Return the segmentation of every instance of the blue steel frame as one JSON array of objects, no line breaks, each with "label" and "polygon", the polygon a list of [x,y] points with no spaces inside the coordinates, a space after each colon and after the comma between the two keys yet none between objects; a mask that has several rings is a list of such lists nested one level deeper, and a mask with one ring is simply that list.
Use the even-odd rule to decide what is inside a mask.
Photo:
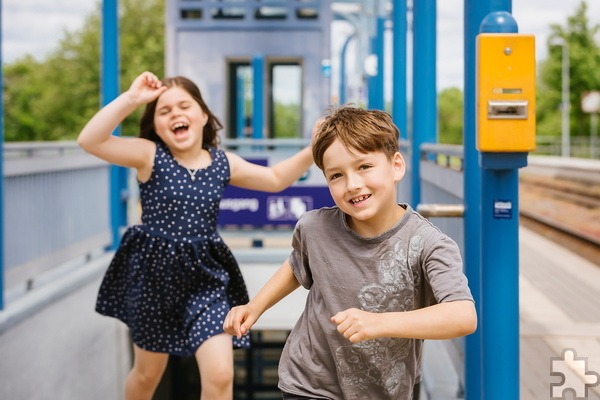
[{"label": "blue steel frame", "polygon": [[385,18],[381,16],[377,16],[375,23],[376,26],[375,33],[370,42],[371,51],[377,58],[377,70],[375,76],[369,77],[367,93],[368,97],[367,102],[369,108],[383,110],[385,109],[384,91],[384,34]]},{"label": "blue steel frame", "polygon": [[264,115],[264,56],[257,54],[252,58],[253,78],[253,99],[252,122],[253,129],[252,137],[255,139],[263,137]]},{"label": "blue steel frame", "polygon": [[[480,156],[482,197],[481,202],[481,286],[482,315],[483,387],[483,396],[486,400],[519,399],[520,392],[519,381],[519,211],[518,191],[519,183],[518,168],[527,166],[527,152],[488,153],[482,152]],[[485,17],[480,26],[481,33],[518,33],[517,23],[508,11],[495,11]],[[502,203],[502,214],[498,215],[494,205]],[[508,203],[511,207],[507,216],[505,212]],[[498,351],[498,343],[502,343],[502,351]]]},{"label": "blue steel frame", "polygon": [[406,81],[407,77],[406,69],[407,63],[407,30],[408,26],[407,21],[407,5],[406,0],[393,0],[393,63],[392,82],[393,86],[392,105],[392,115],[395,123],[400,131],[400,139],[408,140],[407,121],[407,85]]},{"label": "blue steel frame", "polygon": [[[101,103],[103,107],[119,96],[119,47],[118,0],[103,0],[102,9],[101,82]],[[113,164],[110,169],[110,192],[112,243],[112,249],[116,249],[120,241],[121,233],[121,228],[127,226],[127,169]],[[120,136],[120,126],[112,134]]]},{"label": "blue steel frame", "polygon": [[413,19],[414,33],[413,56],[413,124],[411,146],[411,204],[415,209],[421,201],[420,176],[420,148],[422,143],[437,143],[437,118],[436,51],[436,21],[437,13],[436,0],[420,0],[413,2]]}]

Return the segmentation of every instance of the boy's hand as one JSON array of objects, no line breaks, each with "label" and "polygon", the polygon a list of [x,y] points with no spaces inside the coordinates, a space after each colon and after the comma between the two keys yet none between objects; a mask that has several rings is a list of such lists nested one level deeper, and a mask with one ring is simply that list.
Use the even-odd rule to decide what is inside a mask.
[{"label": "boy's hand", "polygon": [[226,316],[223,327],[226,333],[235,336],[239,339],[249,331],[256,321],[258,317],[249,304],[233,307]]},{"label": "boy's hand", "polygon": [[353,343],[357,343],[365,340],[377,338],[374,328],[377,326],[377,314],[372,313],[354,308],[351,308],[344,311],[339,312],[331,318],[331,321],[337,325],[337,331]]}]

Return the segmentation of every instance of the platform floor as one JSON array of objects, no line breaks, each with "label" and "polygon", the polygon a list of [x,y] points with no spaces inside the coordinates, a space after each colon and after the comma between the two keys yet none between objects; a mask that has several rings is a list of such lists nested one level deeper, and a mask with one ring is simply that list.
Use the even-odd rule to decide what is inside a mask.
[{"label": "platform floor", "polygon": [[[600,372],[600,267],[553,242],[523,227],[520,231],[520,344],[521,400],[552,398],[551,383],[561,383],[561,377],[552,375],[552,357],[562,357],[563,350],[572,349],[581,360],[564,364],[569,366],[567,371],[565,385],[577,390],[585,391],[585,378],[590,383],[596,382],[596,376],[588,371]],[[586,399],[600,400],[600,385],[588,389]],[[576,398],[569,393],[564,398]],[[554,372],[559,367],[555,361]],[[577,398],[585,398],[582,396],[580,391]]]}]

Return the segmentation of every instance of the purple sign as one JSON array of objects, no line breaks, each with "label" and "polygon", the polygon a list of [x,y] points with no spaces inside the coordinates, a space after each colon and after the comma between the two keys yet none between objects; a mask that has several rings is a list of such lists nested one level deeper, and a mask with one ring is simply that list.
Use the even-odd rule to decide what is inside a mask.
[{"label": "purple sign", "polygon": [[294,186],[277,193],[269,193],[238,188],[233,186],[227,186],[220,204],[219,226],[248,226],[259,227],[271,225],[294,225],[302,214],[308,210],[335,205],[327,186]]}]

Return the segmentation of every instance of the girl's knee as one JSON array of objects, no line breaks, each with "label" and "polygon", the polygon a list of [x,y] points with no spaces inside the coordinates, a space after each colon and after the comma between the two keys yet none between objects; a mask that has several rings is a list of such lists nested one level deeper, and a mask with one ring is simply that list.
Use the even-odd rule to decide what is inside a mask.
[{"label": "girl's knee", "polygon": [[163,370],[146,368],[134,368],[130,372],[129,378],[135,381],[139,385],[143,387],[150,388],[154,388],[159,384],[163,374]]},{"label": "girl's knee", "polygon": [[233,385],[234,375],[233,364],[218,363],[214,363],[212,367],[203,371],[203,375],[201,376],[202,386],[208,385],[220,388],[227,388]]}]

